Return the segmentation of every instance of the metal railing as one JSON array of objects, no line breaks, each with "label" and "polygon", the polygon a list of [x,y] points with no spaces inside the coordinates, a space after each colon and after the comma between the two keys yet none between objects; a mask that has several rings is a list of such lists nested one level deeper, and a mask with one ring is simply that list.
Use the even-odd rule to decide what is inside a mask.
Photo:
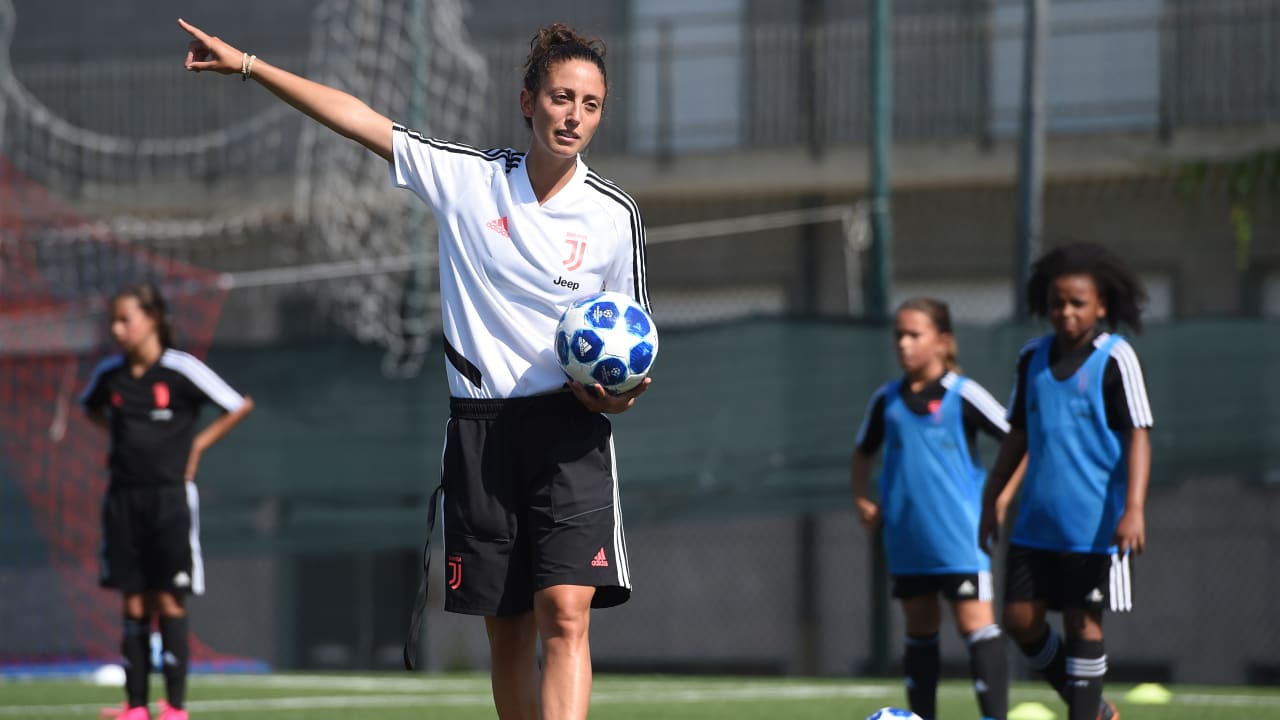
[{"label": "metal railing", "polygon": [[[808,145],[813,148],[864,143],[868,134],[868,22],[862,17],[840,19],[809,27],[798,24],[754,24],[737,17],[705,16],[683,21],[653,21],[633,27],[630,37],[612,42],[609,52],[611,94],[607,120],[593,146],[594,152],[666,156],[680,152]],[[1280,0],[1121,0],[1074,0],[1056,4],[1050,27],[1049,129],[1050,133],[1149,132],[1167,140],[1176,131],[1248,129],[1280,122],[1280,51],[1272,40],[1280,35]],[[906,141],[973,140],[982,144],[1016,131],[1021,33],[1021,3],[997,0],[956,5],[954,10],[898,15],[893,25],[894,137]],[[490,106],[495,108],[494,135],[504,143],[523,146],[526,131],[515,104],[524,49],[509,42],[482,47],[492,73]]]},{"label": "metal railing", "polygon": [[[868,25],[865,17],[843,18],[808,27],[795,23],[752,23],[739,17],[703,16],[687,20],[638,22],[627,37],[612,39],[608,56],[611,90],[606,121],[592,148],[598,154],[668,155],[690,151],[730,151],[745,148],[863,144],[868,132]],[[1184,129],[1244,130],[1280,121],[1280,0],[1125,0],[1113,3],[1073,0],[1055,5],[1051,25],[1048,123],[1050,133],[1113,131],[1154,133],[1166,138]],[[894,137],[908,141],[989,140],[1015,131],[1016,117],[1020,32],[1020,3],[992,0],[935,12],[901,13],[893,20]],[[73,125],[104,134],[138,138],[172,138],[212,131],[262,112],[274,99],[227,84],[193,82],[169,57],[128,62],[34,64],[14,66],[15,75],[29,93]],[[474,133],[484,144],[525,146],[527,134],[517,103],[524,49],[522,43],[506,41],[481,47],[491,75],[487,103],[493,110],[490,126]],[[279,62],[301,68],[299,57],[280,57]],[[1092,10],[1105,5],[1113,9],[1099,18]]]}]

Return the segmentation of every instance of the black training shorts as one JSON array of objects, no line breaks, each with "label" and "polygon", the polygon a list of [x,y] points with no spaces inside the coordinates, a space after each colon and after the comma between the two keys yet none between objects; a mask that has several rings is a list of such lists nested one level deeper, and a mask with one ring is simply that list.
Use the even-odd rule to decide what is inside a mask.
[{"label": "black training shorts", "polygon": [[1006,558],[1005,602],[1030,601],[1045,601],[1050,610],[1076,609],[1126,611],[1132,609],[1131,557],[1115,554],[1066,552],[1011,545]]},{"label": "black training shorts", "polygon": [[991,573],[983,571],[971,573],[916,574],[894,575],[892,579],[892,596],[896,598],[906,598],[924,595],[935,595],[940,593],[949,601],[977,600],[990,602],[993,598]]},{"label": "black training shorts", "polygon": [[556,585],[595,586],[592,607],[608,607],[627,601],[631,587],[619,501],[610,422],[603,415],[587,411],[571,393],[563,392],[531,397],[496,400],[450,399],[451,414],[442,461],[445,552],[445,609],[454,612],[490,616],[519,614],[531,610],[534,592]]},{"label": "black training shorts", "polygon": [[203,570],[198,541],[198,501],[194,483],[176,484],[133,486],[110,486],[102,505],[102,533],[100,585],[127,593],[158,591],[199,594],[203,592]]}]

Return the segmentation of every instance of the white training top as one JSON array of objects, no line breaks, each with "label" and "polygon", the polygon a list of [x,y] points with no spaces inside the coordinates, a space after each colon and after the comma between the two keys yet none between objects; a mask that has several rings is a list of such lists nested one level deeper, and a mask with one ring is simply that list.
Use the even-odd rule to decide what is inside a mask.
[{"label": "white training top", "polygon": [[636,204],[625,192],[589,169],[579,156],[572,180],[544,204],[537,203],[524,165],[525,155],[510,149],[481,149],[425,137],[398,124],[393,127],[392,183],[413,191],[433,208],[439,230],[439,265],[444,337],[451,396],[467,398],[502,398],[532,395],[557,390],[567,381],[554,353],[553,334],[560,315],[572,301],[605,289],[629,294],[649,309],[644,269],[645,233]]}]

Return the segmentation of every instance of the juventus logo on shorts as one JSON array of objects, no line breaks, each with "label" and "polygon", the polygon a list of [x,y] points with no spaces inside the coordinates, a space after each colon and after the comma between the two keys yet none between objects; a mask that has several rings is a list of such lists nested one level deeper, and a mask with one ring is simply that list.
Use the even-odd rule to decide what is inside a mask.
[{"label": "juventus logo on shorts", "polygon": [[462,556],[450,556],[447,561],[448,575],[447,585],[450,589],[455,590],[459,589],[462,579]]}]

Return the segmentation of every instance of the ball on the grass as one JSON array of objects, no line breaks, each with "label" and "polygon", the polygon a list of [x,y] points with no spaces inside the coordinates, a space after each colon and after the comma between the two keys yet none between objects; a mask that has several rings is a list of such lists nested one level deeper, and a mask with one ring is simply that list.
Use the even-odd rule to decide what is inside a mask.
[{"label": "ball on the grass", "polygon": [[125,670],[121,665],[115,664],[105,664],[95,669],[92,676],[94,684],[100,686],[110,686],[114,687],[123,686],[125,682]]},{"label": "ball on the grass", "polygon": [[909,710],[891,707],[885,707],[876,711],[867,717],[866,720],[890,720],[894,719],[911,720],[921,720],[920,716]]},{"label": "ball on the grass", "polygon": [[562,314],[555,333],[554,343],[557,358],[568,377],[586,385],[600,384],[608,393],[617,394],[633,389],[649,374],[658,351],[658,333],[651,316],[641,305],[628,295],[615,292],[603,292],[577,301]]}]

